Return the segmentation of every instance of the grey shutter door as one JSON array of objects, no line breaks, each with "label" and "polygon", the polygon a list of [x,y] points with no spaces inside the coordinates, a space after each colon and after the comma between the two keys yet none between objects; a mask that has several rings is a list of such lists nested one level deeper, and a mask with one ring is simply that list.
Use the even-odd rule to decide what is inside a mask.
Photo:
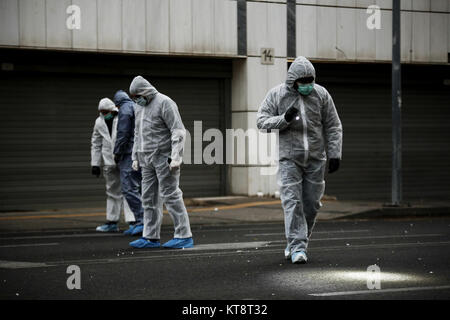
[{"label": "grey shutter door", "polygon": [[[353,199],[391,201],[391,165],[392,143],[390,65],[344,65],[316,64],[318,83],[324,85],[332,95],[343,125],[343,157],[340,171],[326,177],[326,194],[335,196],[339,199]],[[448,85],[444,85],[444,79],[448,78],[449,70],[448,66],[419,66],[403,65],[402,137],[403,149],[403,197],[405,201],[417,201],[433,199],[449,199],[450,191],[448,161],[450,154],[450,127],[448,123],[450,116],[450,91]]]},{"label": "grey shutter door", "polygon": [[[99,100],[104,97],[112,98],[117,89],[127,90],[134,75],[103,74],[99,72],[87,74],[83,73],[20,71],[18,62],[18,70],[11,72],[0,72],[0,108],[1,112],[0,139],[0,210],[20,210],[53,209],[72,207],[99,207],[105,205],[105,188],[103,178],[98,179],[90,174],[90,143],[93,126],[98,113],[97,108]],[[178,105],[185,127],[193,134],[193,120],[203,121],[203,131],[212,128],[225,129],[225,87],[226,78],[215,78],[211,72],[203,72],[197,68],[191,71],[196,77],[189,74],[191,66],[188,62],[184,64],[181,74],[189,77],[177,76],[176,71],[166,77],[160,75],[166,70],[171,70],[171,64],[157,63],[158,70],[154,72],[148,67],[143,67],[135,73],[148,77],[158,90],[172,98]],[[192,165],[183,165],[180,184],[185,196],[215,196],[224,194],[225,176],[222,166]],[[111,60],[120,66],[122,57],[118,56]]]},{"label": "grey shutter door", "polygon": [[223,167],[218,164],[211,165],[201,164],[194,164],[194,153],[197,152],[203,157],[203,150],[210,142],[202,142],[202,149],[194,149],[194,139],[202,140],[202,136],[194,136],[194,121],[201,122],[202,133],[209,129],[219,129],[223,133],[225,130],[224,114],[221,102],[221,85],[220,81],[212,79],[180,79],[176,81],[172,79],[156,79],[152,81],[157,89],[170,97],[177,103],[185,128],[191,134],[190,157],[189,162],[187,161],[188,153],[185,153],[184,161],[191,164],[183,164],[181,173],[180,186],[185,197],[200,196],[212,196],[223,195],[225,191],[224,187],[225,183],[222,173]]}]

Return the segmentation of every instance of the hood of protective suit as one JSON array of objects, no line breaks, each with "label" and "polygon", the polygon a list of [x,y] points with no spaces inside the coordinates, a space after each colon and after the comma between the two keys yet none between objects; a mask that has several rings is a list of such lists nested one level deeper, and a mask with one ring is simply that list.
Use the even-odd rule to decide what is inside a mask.
[{"label": "hood of protective suit", "polygon": [[[318,84],[314,84],[314,90],[310,96],[304,96],[292,87],[296,80],[303,77],[315,76],[315,71],[311,63],[305,57],[299,57],[290,65],[286,82],[275,87],[270,90],[263,101],[257,113],[257,127],[261,130],[279,130],[279,160],[290,159],[304,166],[308,165],[310,159],[317,161],[324,161],[328,158],[341,159],[342,147],[342,125],[332,98],[328,91]],[[298,119],[288,122],[285,118],[285,113],[292,106],[298,109]]]},{"label": "hood of protective suit", "polygon": [[300,78],[308,77],[312,77],[316,78],[315,75],[315,71],[314,67],[310,61],[306,58],[302,56],[296,58],[289,68],[286,81],[286,84],[289,88],[293,88],[294,86],[295,81]]},{"label": "hood of protective suit", "polygon": [[118,112],[118,108],[115,105],[113,101],[112,101],[108,98],[102,98],[99,103],[98,108],[99,112],[101,110],[113,111]]},{"label": "hood of protective suit", "polygon": [[133,80],[130,86],[130,94],[134,96],[137,95],[152,99],[158,92],[153,85],[150,84],[146,79],[141,76],[136,76]]},{"label": "hood of protective suit", "polygon": [[126,102],[132,102],[132,101],[126,92],[122,90],[120,90],[116,92],[113,99],[115,105],[117,106],[121,106]]}]

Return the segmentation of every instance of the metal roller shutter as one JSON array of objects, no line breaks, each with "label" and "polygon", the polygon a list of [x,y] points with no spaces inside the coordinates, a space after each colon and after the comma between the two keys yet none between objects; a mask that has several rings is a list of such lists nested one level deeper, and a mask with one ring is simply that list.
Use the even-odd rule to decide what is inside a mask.
[{"label": "metal roller shutter", "polygon": [[[336,196],[340,199],[357,199],[391,201],[391,152],[392,148],[391,127],[391,66],[387,64],[355,64],[341,65],[316,63],[318,83],[323,84],[332,95],[341,118],[344,130],[343,159],[341,170],[327,178],[327,194]],[[449,66],[435,66],[405,65],[402,68],[403,78],[403,101],[402,106],[403,128],[403,197],[405,201],[411,200],[448,199],[450,194],[450,187],[447,181],[450,177],[447,160],[450,156],[449,140],[450,130],[448,123],[450,116],[450,89],[444,82],[449,76]]]},{"label": "metal roller shutter", "polygon": [[[14,71],[0,71],[0,108],[1,112],[0,141],[0,210],[19,210],[52,209],[70,207],[92,207],[105,206],[104,179],[97,179],[90,174],[90,139],[97,112],[98,101],[103,97],[112,97],[117,89],[127,90],[134,75],[140,74],[148,77],[158,90],[174,99],[177,103],[186,128],[193,134],[193,120],[203,120],[203,131],[209,128],[225,129],[228,78],[231,74],[229,62],[219,60],[186,62],[177,60],[142,57],[134,57],[136,64],[126,56],[106,56],[91,54],[86,57],[70,53],[70,63],[63,63],[67,57],[66,53],[24,52],[2,51],[1,62],[14,63]],[[225,167],[200,165],[182,165],[181,187],[185,196],[215,196],[225,194]]]}]

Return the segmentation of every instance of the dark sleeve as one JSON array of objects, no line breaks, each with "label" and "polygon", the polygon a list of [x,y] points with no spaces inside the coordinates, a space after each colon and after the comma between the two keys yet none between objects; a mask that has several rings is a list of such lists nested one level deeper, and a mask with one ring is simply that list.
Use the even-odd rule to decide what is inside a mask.
[{"label": "dark sleeve", "polygon": [[114,150],[114,154],[120,155],[126,152],[128,146],[132,140],[134,128],[134,114],[132,109],[128,106],[124,106],[119,109],[118,119],[116,140]]}]

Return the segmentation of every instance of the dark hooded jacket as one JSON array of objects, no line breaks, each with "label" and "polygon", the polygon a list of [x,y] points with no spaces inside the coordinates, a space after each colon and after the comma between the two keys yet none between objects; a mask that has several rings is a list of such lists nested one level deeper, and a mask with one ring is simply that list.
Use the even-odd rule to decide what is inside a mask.
[{"label": "dark hooded jacket", "polygon": [[134,112],[134,103],[129,97],[123,90],[118,90],[115,95],[113,99],[116,106],[119,106],[118,122],[117,129],[117,135],[114,150],[114,154],[124,156],[122,155],[132,154],[134,139],[135,117]]}]

